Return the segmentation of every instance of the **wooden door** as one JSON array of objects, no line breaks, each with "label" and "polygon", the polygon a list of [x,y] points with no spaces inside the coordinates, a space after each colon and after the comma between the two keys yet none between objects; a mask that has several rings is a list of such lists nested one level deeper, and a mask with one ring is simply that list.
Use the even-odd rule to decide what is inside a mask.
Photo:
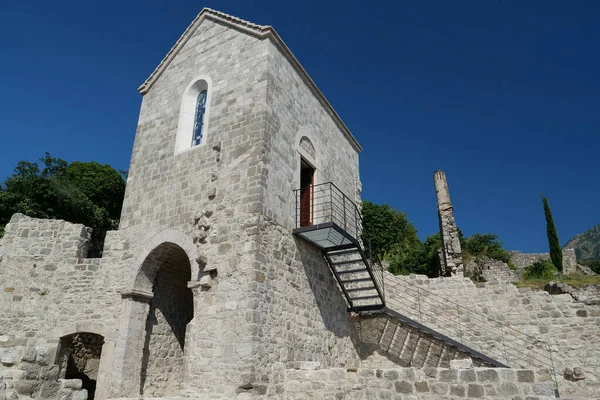
[{"label": "wooden door", "polygon": [[314,177],[315,169],[303,159],[301,160],[300,195],[300,227],[304,227],[312,225],[314,193]]}]

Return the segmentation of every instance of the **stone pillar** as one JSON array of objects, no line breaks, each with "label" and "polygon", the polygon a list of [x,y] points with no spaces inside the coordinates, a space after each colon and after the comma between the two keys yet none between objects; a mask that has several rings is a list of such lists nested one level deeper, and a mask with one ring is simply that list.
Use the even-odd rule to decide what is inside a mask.
[{"label": "stone pillar", "polygon": [[102,354],[100,376],[98,382],[102,378],[102,387],[99,388],[101,395],[98,399],[133,397],[139,396],[141,391],[140,385],[144,342],[146,335],[146,321],[149,310],[149,303],[154,294],[136,290],[131,290],[120,294],[123,300],[122,309],[123,310],[116,342],[112,350],[112,354],[106,354],[108,361],[112,361],[112,370],[103,372],[102,363],[105,356],[104,349]]},{"label": "stone pillar", "polygon": [[434,181],[437,199],[438,213],[442,243],[442,252],[440,261],[441,265],[440,275],[445,276],[454,275],[459,272],[463,272],[463,262],[458,230],[453,213],[453,207],[450,201],[449,191],[445,173],[440,170],[434,171]]}]

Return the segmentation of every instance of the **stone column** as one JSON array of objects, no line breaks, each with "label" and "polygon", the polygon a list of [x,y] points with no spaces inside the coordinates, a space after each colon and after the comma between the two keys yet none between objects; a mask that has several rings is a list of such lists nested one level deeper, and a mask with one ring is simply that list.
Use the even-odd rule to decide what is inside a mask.
[{"label": "stone column", "polygon": [[434,181],[437,199],[438,213],[442,242],[441,261],[441,276],[445,276],[454,275],[459,272],[463,272],[463,263],[462,254],[458,231],[453,212],[453,207],[450,201],[449,191],[445,173],[440,170],[434,171]]}]

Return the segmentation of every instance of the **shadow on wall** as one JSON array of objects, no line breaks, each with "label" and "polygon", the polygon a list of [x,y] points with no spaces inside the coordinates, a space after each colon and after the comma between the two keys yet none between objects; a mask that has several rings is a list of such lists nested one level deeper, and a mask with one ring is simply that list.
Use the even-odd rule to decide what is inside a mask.
[{"label": "shadow on wall", "polygon": [[187,284],[191,276],[191,267],[186,252],[178,246],[172,243],[162,243],[150,253],[140,271],[153,281],[153,297],[149,305],[149,312],[146,320],[144,344],[141,369],[140,394],[162,395],[178,391],[183,377],[183,361],[186,327],[193,317],[193,295]]},{"label": "shadow on wall", "polygon": [[309,286],[314,296],[315,302],[319,310],[323,325],[338,338],[350,338],[356,350],[359,343],[358,335],[351,317],[347,310],[347,305],[340,290],[324,257],[319,249],[300,238],[294,236],[296,247],[300,257]]}]

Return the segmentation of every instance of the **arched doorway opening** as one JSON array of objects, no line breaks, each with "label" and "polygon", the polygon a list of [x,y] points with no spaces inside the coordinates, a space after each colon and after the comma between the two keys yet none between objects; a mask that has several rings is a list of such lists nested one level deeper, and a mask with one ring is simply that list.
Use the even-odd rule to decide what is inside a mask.
[{"label": "arched doorway opening", "polygon": [[191,268],[189,259],[185,251],[177,245],[172,243],[162,243],[151,252],[142,265],[138,281],[152,282],[152,290],[153,296],[149,303],[149,310],[145,323],[145,327],[140,382],[140,394],[151,396],[162,396],[178,392],[184,374],[184,356],[186,329],[188,324],[193,319],[193,295],[187,284],[191,277]]},{"label": "arched doorway opening", "polygon": [[80,332],[64,336],[60,339],[58,352],[59,378],[64,379],[80,379],[82,382],[82,387],[87,390],[88,396],[88,400],[94,400],[102,349],[104,343],[104,339],[102,335],[86,332]]}]

